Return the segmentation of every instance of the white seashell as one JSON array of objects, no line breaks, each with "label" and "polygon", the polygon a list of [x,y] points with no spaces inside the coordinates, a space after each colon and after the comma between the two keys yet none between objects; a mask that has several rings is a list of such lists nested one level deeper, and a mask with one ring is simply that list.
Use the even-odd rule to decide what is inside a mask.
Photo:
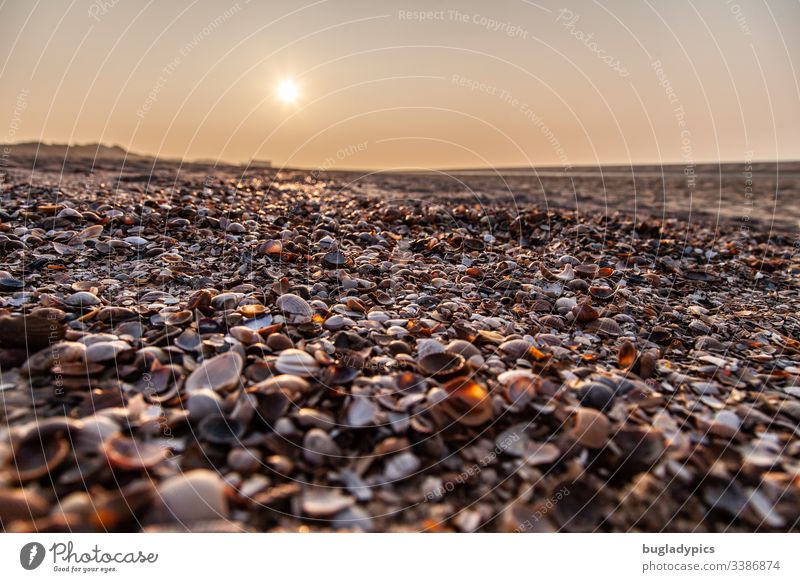
[{"label": "white seashell", "polygon": [[294,294],[288,293],[280,296],[276,301],[276,305],[283,313],[286,320],[292,323],[306,323],[311,321],[313,313],[311,306],[301,297]]},{"label": "white seashell", "polygon": [[319,372],[319,366],[313,356],[304,351],[297,349],[291,348],[282,351],[279,356],[275,364],[276,369],[282,373],[303,377],[307,377],[312,376]]}]

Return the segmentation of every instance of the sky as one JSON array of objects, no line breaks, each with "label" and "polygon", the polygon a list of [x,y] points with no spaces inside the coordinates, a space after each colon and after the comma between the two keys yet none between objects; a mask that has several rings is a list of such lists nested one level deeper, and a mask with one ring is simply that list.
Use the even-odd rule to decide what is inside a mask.
[{"label": "sky", "polygon": [[800,159],[800,3],[796,0],[645,0],[641,1],[405,0],[170,0],[0,0],[0,142],[116,143],[135,152],[177,158],[242,162],[267,159],[276,165],[330,169],[429,169],[536,165],[541,166]]}]

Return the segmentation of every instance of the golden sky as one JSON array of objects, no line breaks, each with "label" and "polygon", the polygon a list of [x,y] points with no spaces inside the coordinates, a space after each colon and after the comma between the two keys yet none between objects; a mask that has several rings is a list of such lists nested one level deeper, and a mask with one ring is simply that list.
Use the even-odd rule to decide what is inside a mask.
[{"label": "golden sky", "polygon": [[4,0],[0,8],[0,140],[119,144],[139,153],[240,162],[256,158],[292,166],[331,168],[446,168],[508,166],[800,159],[800,1],[736,0],[548,1],[509,0],[483,1],[285,0]]}]

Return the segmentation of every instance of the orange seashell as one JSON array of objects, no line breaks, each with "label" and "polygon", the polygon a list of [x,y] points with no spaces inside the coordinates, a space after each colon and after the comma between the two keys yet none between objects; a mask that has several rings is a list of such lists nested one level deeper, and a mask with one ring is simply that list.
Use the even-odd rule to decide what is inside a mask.
[{"label": "orange seashell", "polygon": [[449,396],[441,404],[443,409],[450,417],[467,426],[477,426],[489,420],[493,416],[492,404],[488,391],[482,385],[468,377],[462,375],[447,382],[442,386]]}]

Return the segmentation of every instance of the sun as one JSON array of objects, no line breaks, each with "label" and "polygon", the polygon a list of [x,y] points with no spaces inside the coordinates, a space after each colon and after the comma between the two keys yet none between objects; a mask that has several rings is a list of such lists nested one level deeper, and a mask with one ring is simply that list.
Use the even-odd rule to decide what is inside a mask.
[{"label": "sun", "polygon": [[285,103],[290,104],[296,102],[299,96],[299,89],[295,82],[289,79],[285,79],[278,84],[277,89],[277,97]]}]

